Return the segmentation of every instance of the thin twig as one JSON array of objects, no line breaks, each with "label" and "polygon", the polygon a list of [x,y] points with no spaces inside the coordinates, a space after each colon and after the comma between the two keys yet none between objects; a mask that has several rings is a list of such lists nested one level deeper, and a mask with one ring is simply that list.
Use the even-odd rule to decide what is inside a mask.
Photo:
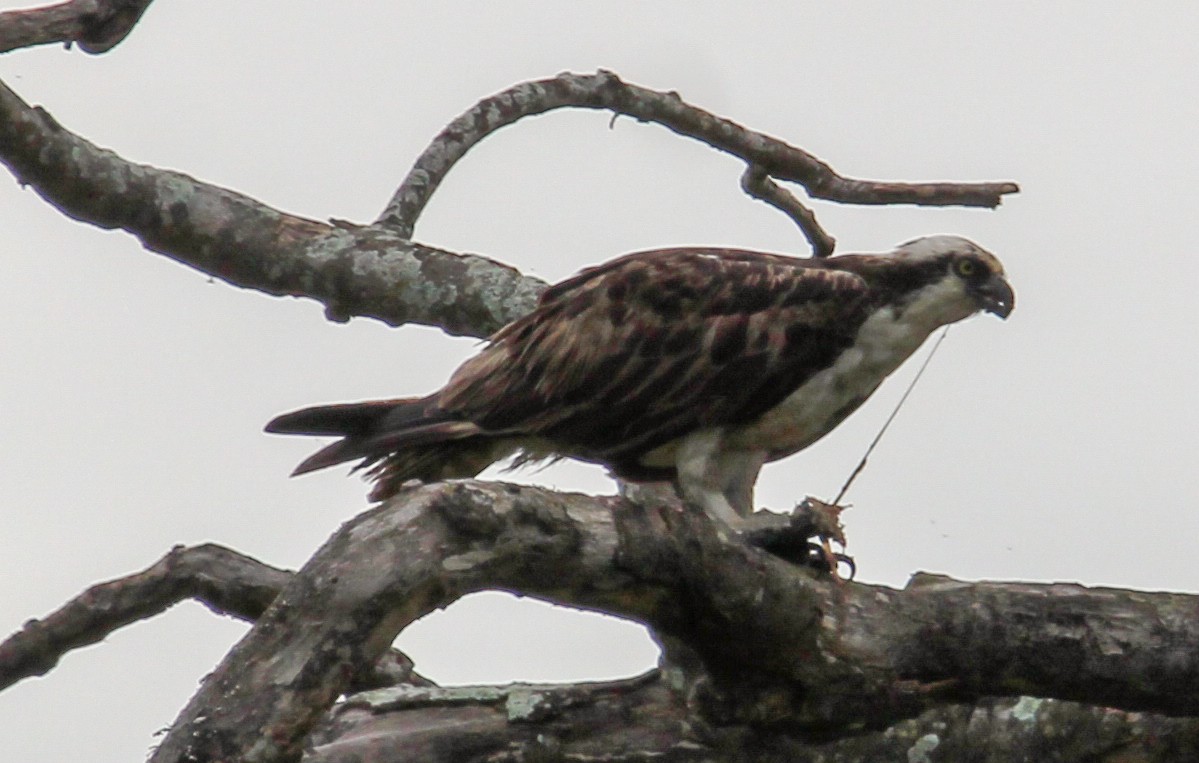
[{"label": "thin twig", "polygon": [[820,258],[830,256],[835,248],[836,240],[822,228],[812,211],[801,203],[793,194],[772,181],[761,167],[751,164],[746,169],[741,178],[741,187],[748,194],[780,210],[796,223],[811,245],[813,257]]},{"label": "thin twig", "polygon": [[869,445],[860,462],[850,475],[832,503],[835,506],[840,506],[841,501],[856,478],[864,469],[871,454],[908,398],[936,352],[947,335],[949,328],[947,325],[941,333],[893,410]]}]

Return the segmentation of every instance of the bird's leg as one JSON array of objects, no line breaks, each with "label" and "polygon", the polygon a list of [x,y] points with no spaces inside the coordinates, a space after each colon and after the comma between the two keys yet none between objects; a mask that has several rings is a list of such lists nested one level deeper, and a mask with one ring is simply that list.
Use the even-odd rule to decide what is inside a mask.
[{"label": "bird's leg", "polygon": [[753,492],[758,474],[767,457],[765,452],[723,449],[723,433],[718,430],[708,430],[686,437],[676,456],[677,479],[676,483],[681,497],[686,501],[699,505],[710,515],[722,521],[732,529],[740,532],[744,527],[746,518],[753,513]]},{"label": "bird's leg", "polygon": [[699,506],[710,516],[735,529],[741,524],[741,514],[725,493],[723,476],[717,467],[722,435],[719,430],[711,429],[697,432],[684,438],[676,454],[676,489],[684,502]]},{"label": "bird's leg", "polygon": [[[686,437],[677,451],[675,488],[683,502],[698,507],[752,544],[777,552],[760,543],[761,523],[752,520],[754,487],[759,473],[768,456],[766,452],[724,449],[722,433],[718,430],[705,430]],[[818,553],[823,565],[838,582],[844,582],[837,569],[843,557],[832,549],[830,540],[838,541],[843,547],[846,540],[838,517],[843,507],[809,498],[795,510],[806,514],[810,521],[805,537],[801,538],[802,560],[798,563],[811,564],[808,538],[819,537]],[[781,554],[783,558],[797,562],[793,555]]]},{"label": "bird's leg", "polygon": [[762,467],[767,460],[767,453],[755,451],[728,451],[720,454],[715,467],[719,475],[721,490],[727,501],[741,517],[747,518],[755,512],[754,493],[756,482]]}]

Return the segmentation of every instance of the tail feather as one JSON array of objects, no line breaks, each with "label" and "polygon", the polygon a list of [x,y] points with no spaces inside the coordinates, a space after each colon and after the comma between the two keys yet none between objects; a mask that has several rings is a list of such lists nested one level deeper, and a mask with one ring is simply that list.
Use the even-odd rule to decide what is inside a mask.
[{"label": "tail feather", "polygon": [[305,459],[297,465],[290,475],[294,477],[349,461],[364,456],[351,439],[343,439],[324,447]]},{"label": "tail feather", "polygon": [[375,428],[381,419],[398,410],[410,411],[418,415],[423,413],[429,398],[401,398],[395,399],[309,407],[277,416],[266,425],[265,431],[269,433],[311,435],[341,435],[364,434]]},{"label": "tail feather", "polygon": [[311,407],[281,415],[267,424],[266,431],[272,433],[314,435],[338,435],[344,438],[321,449],[300,463],[292,476],[306,473],[361,458],[355,469],[370,467],[366,475],[377,483],[371,497],[377,500],[393,495],[402,483],[413,478],[425,481],[474,476],[489,464],[507,455],[514,449],[503,438],[484,433],[477,424],[454,417],[437,407],[435,397],[409,398]]}]

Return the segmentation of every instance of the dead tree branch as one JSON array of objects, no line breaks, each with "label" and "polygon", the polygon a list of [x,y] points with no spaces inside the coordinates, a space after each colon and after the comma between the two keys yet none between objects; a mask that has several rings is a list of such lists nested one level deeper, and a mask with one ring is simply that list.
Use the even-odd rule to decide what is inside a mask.
[{"label": "dead tree branch", "polygon": [[[45,618],[29,620],[22,629],[0,643],[0,691],[22,679],[47,674],[67,652],[99,642],[119,628],[156,615],[182,601],[194,598],[216,613],[252,622],[258,619],[294,574],[271,566],[220,545],[208,544],[192,547],[177,546],[150,567],[132,575],[95,585]],[[428,681],[413,672],[411,660],[394,649],[356,674],[353,685],[357,691],[406,683],[429,685]]]},{"label": "dead tree branch", "polygon": [[349,697],[335,709],[310,737],[304,763],[377,763],[400,760],[417,760],[428,763],[492,760],[655,760],[711,760],[711,748],[686,738],[686,706],[656,671],[630,679],[592,684],[483,686],[448,689],[388,689]]},{"label": "dead tree branch", "polygon": [[[405,237],[411,237],[418,216],[450,169],[475,145],[495,131],[522,118],[566,107],[601,109],[662,125],[678,134],[695,139],[745,160],[755,172],[802,185],[813,198],[851,204],[997,207],[1004,195],[1019,192],[1016,183],[907,183],[870,181],[844,177],[813,155],[770,136],[755,132],[684,102],[677,93],[656,91],[623,82],[616,74],[602,70],[594,75],[564,73],[549,79],[522,83],[480,101],[448,125],[421,155],[376,223],[389,226]],[[828,246],[828,240],[810,239],[817,252]],[[792,215],[809,238],[812,228]]]},{"label": "dead tree branch", "polygon": [[87,53],[96,54],[104,53],[119,44],[131,31],[153,0],[71,0],[58,5],[41,8],[17,10],[0,13],[0,53],[22,48],[55,43],[76,44]]},{"label": "dead tree branch", "polygon": [[484,336],[531,310],[545,283],[492,260],[475,255],[457,254],[413,243],[385,229],[325,224],[281,212],[242,194],[199,181],[184,174],[133,163],[62,128],[43,109],[30,107],[0,82],[0,158],[22,184],[28,185],[68,216],[108,229],[119,228],[134,234],[150,249],[229,283],[271,294],[311,297],[323,303],[330,318],[343,321],[354,315],[377,318],[392,325],[415,323],[437,326],[452,334]]},{"label": "dead tree branch", "polygon": [[180,601],[191,598],[197,599],[219,614],[228,614],[247,620],[254,620],[277,594],[291,574],[220,546],[212,544],[190,548],[176,547],[148,569],[127,577],[95,585],[44,619],[28,621],[23,628],[0,644],[0,690],[22,679],[48,673],[66,652],[101,641],[112,632],[128,624],[157,615]]},{"label": "dead tree branch", "polygon": [[[412,323],[437,326],[452,334],[484,336],[531,310],[545,283],[485,257],[448,252],[410,242],[412,226],[442,178],[466,150],[491,132],[523,116],[565,106],[604,108],[661,124],[747,159],[756,172],[803,183],[813,196],[852,203],[890,203],[996,205],[1003,194],[1017,191],[1015,184],[926,184],[876,183],[843,178],[806,152],[689,106],[675,96],[627,85],[610,73],[589,76],[571,75],[520,85],[482,102],[443,131],[417,162],[379,222],[369,227],[323,223],[282,212],[247,196],[176,172],[130,162],[64,129],[43,109],[31,107],[0,82],[0,158],[18,179],[70,217],[108,229],[119,228],[137,236],[147,248],[234,285],[271,294],[312,297],[325,305],[328,318],[343,321],[355,316],[374,317],[393,325]],[[806,218],[790,205],[776,204],[798,222],[820,254],[831,251],[832,239],[820,230],[809,210]]]},{"label": "dead tree branch", "polygon": [[630,617],[695,650],[704,674],[691,676],[698,717],[715,727],[738,727],[806,740],[844,735],[854,728],[882,728],[948,702],[1025,693],[1176,716],[1199,713],[1199,658],[1190,647],[1199,637],[1196,597],[1083,588],[1071,585],[973,584],[932,577],[918,578],[904,591],[857,584],[838,584],[731,539],[704,516],[669,506],[647,511],[618,498],[599,498],[510,485],[464,482],[416,487],[344,525],[293,579],[258,623],[209,678],[181,715],[153,759],[157,763],[197,759],[298,760],[304,739],[345,689],[357,666],[373,662],[407,623],[474,590],[499,588]]},{"label": "dead tree branch", "polygon": [[741,178],[742,189],[748,194],[780,210],[794,221],[811,244],[814,257],[826,257],[832,254],[835,248],[836,241],[817,221],[814,212],[805,206],[792,194],[773,182],[762,168],[752,164],[747,167]]},{"label": "dead tree branch", "polygon": [[1199,758],[1199,721],[1085,706],[1067,702],[1026,697],[983,700],[973,705],[943,705],[886,729],[823,742],[738,727],[696,727],[684,702],[663,680],[640,679],[591,685],[583,696],[573,687],[524,685],[428,691],[403,687],[350,697],[312,735],[303,763],[390,763],[404,758],[432,763],[468,763],[494,761],[580,760],[615,763],[633,760],[708,761],[786,760],[795,763],[850,763],[911,760],[998,761],[1056,760],[1065,763],[1136,761],[1140,763],[1168,763]]}]

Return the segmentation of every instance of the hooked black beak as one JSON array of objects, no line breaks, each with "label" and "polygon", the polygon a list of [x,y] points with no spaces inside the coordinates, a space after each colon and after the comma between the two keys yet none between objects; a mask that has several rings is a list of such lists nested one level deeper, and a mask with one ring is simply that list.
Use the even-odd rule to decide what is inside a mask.
[{"label": "hooked black beak", "polygon": [[1006,319],[1011,313],[1014,308],[1015,295],[1011,286],[1003,276],[997,274],[992,276],[973,290],[975,296],[978,301],[980,308],[997,316],[1002,319]]}]

